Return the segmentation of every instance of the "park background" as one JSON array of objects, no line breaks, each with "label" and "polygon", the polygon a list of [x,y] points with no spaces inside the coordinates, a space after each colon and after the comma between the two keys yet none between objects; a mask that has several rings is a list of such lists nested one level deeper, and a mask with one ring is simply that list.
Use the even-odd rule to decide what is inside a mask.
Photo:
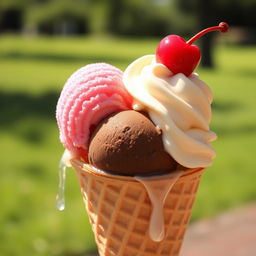
[{"label": "park background", "polygon": [[1,148],[0,193],[0,256],[36,255],[75,256],[96,252],[96,248],[82,201],[77,178],[72,169],[68,169],[66,184],[66,209],[60,213],[55,206],[58,183],[58,163],[64,149],[59,141],[55,115],[55,107],[61,90],[67,78],[78,68],[92,62],[107,62],[124,70],[128,64],[142,55],[153,54],[160,39],[169,34],[179,34],[187,39],[203,28],[216,25],[221,21],[227,21],[231,25],[230,33],[221,36],[216,32],[204,36],[199,42],[203,55],[201,64],[197,71],[202,79],[211,87],[214,96],[212,128],[218,135],[218,140],[212,144],[217,152],[217,157],[203,177],[193,213],[192,221],[212,217],[219,213],[256,201],[255,179],[256,111],[256,69],[256,0],[248,0],[117,0],[0,0],[0,142]]}]

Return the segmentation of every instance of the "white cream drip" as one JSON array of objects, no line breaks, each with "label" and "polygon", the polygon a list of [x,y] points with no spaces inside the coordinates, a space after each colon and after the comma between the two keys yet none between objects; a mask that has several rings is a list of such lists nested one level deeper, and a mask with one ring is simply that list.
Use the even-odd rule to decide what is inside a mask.
[{"label": "white cream drip", "polygon": [[162,241],[164,237],[165,233],[164,218],[164,204],[167,197],[173,186],[176,182],[178,178],[182,175],[183,171],[176,171],[165,175],[157,176],[135,176],[134,178],[138,181],[143,184],[147,192],[151,202],[152,208],[149,227],[149,234],[152,240],[158,242]]},{"label": "white cream drip", "polygon": [[66,172],[66,168],[71,166],[70,162],[71,156],[70,152],[66,149],[63,154],[60,161],[59,166],[59,180],[58,191],[56,199],[56,206],[58,210],[63,211],[65,208],[65,188]]}]

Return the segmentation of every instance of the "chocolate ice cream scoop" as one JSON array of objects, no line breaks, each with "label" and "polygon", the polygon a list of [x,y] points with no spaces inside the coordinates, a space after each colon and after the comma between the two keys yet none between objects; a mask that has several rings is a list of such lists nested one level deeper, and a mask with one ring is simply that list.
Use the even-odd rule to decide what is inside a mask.
[{"label": "chocolate ice cream scoop", "polygon": [[97,127],[93,133],[89,145],[88,156],[88,160],[90,164],[100,169],[118,174],[127,175],[154,173],[166,171],[173,171],[176,167],[176,161],[165,151],[162,140],[161,130],[143,113],[132,110],[128,110],[113,114],[104,119]]}]

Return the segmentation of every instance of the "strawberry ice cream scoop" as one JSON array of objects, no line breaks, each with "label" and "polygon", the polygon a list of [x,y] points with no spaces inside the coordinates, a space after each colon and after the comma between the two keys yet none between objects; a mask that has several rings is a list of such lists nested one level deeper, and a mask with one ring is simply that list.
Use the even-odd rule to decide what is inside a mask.
[{"label": "strawberry ice cream scoop", "polygon": [[57,105],[56,116],[60,132],[60,139],[65,148],[69,150],[73,155],[87,159],[88,144],[90,135],[95,126],[105,117],[112,113],[124,110],[131,109],[132,99],[124,87],[122,80],[123,72],[109,64],[101,63],[97,63],[95,64],[90,64],[77,70],[67,81],[62,91]]}]

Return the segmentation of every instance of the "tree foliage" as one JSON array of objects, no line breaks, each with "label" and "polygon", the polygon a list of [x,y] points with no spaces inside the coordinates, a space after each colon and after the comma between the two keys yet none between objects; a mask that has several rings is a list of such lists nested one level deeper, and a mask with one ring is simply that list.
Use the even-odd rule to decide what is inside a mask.
[{"label": "tree foliage", "polygon": [[54,1],[45,1],[31,6],[27,9],[26,16],[26,25],[31,27],[35,27],[39,32],[52,33],[65,33],[70,34],[83,33],[88,32],[87,19],[88,14],[87,7],[84,1],[80,0],[71,1],[65,0],[56,0]]},{"label": "tree foliage", "polygon": [[195,32],[195,28],[202,28],[208,26],[214,25],[222,20],[226,20],[232,25],[241,25],[255,27],[256,21],[254,17],[256,9],[256,0],[161,0],[63,0],[0,0],[0,30],[1,28],[1,21],[8,18],[9,13],[20,15],[19,21],[23,27],[33,28],[40,32],[57,33],[60,29],[55,29],[65,25],[70,25],[70,32],[77,33],[108,33],[121,35],[150,36],[158,36],[173,33],[179,34],[183,36],[188,36]]}]

